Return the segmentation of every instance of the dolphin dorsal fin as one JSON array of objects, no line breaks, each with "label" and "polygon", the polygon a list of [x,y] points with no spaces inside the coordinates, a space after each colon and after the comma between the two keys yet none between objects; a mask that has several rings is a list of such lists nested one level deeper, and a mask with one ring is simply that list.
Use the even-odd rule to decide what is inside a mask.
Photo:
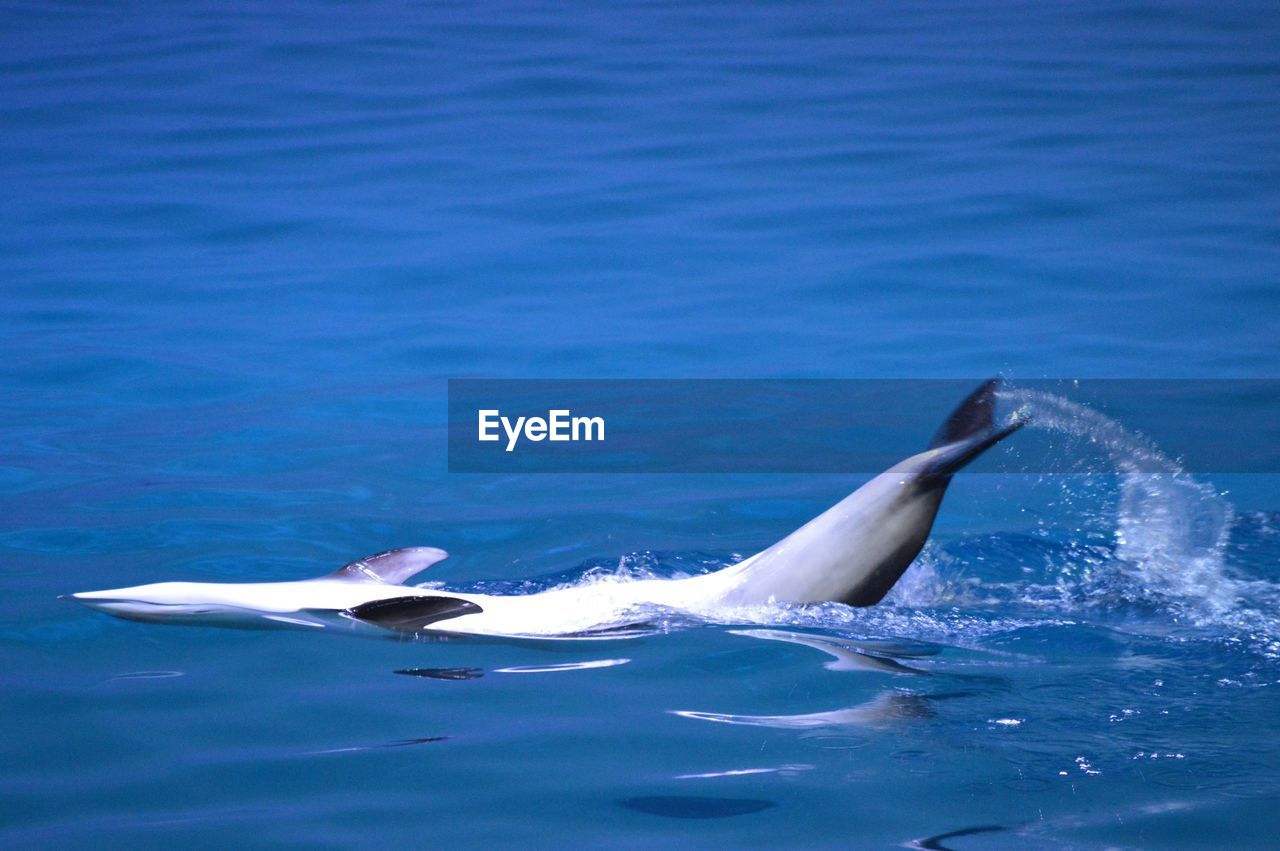
[{"label": "dolphin dorsal fin", "polygon": [[360,582],[377,582],[395,585],[401,584],[410,577],[447,558],[449,553],[441,549],[432,547],[408,547],[381,552],[350,563],[324,578]]}]

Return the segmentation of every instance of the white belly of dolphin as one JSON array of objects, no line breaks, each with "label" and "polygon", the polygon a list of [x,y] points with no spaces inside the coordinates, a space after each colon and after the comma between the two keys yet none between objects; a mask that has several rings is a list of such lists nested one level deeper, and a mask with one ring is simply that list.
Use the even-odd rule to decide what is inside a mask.
[{"label": "white belly of dolphin", "polygon": [[202,583],[172,582],[72,595],[72,599],[103,612],[130,620],[255,628],[359,626],[359,618],[352,615],[353,610],[370,603],[415,598],[426,600],[445,598],[463,600],[480,608],[478,612],[456,616],[432,625],[433,632],[503,636],[551,636],[579,634],[626,625],[644,617],[643,606],[659,606],[695,612],[709,602],[696,578],[683,580],[604,581],[524,595],[499,596],[375,583],[355,583],[324,579],[269,583]]},{"label": "white belly of dolphin", "polygon": [[738,564],[715,573],[683,579],[594,582],[527,595],[499,596],[406,586],[403,581],[447,557],[445,551],[427,547],[393,550],[356,561],[325,577],[301,581],[236,584],[172,582],[71,595],[73,599],[104,612],[131,620],[247,627],[366,627],[414,634],[426,632],[505,636],[602,636],[601,631],[624,627],[660,607],[702,614],[728,607],[749,606],[775,601],[801,604],[828,601],[864,606],[878,603],[912,562],[925,542],[949,480],[960,468],[1026,422],[1018,417],[999,427],[993,420],[996,380],[981,385],[951,414],[927,450],[904,460],[773,546]]}]

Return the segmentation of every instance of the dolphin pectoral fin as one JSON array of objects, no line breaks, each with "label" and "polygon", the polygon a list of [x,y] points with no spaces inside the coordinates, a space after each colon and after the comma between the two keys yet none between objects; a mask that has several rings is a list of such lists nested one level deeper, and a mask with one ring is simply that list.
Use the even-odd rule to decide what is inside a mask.
[{"label": "dolphin pectoral fin", "polygon": [[437,622],[483,611],[481,607],[463,599],[445,596],[407,596],[374,601],[356,606],[344,612],[346,616],[394,631],[416,633]]},{"label": "dolphin pectoral fin", "polygon": [[408,547],[381,552],[350,563],[322,578],[361,582],[378,582],[395,585],[401,584],[410,577],[447,558],[449,553],[441,549],[432,547]]}]

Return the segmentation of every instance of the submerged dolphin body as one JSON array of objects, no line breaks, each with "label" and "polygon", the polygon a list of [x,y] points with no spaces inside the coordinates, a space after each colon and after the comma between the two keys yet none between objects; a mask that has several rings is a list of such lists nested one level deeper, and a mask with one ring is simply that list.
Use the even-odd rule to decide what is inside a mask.
[{"label": "submerged dolphin body", "polygon": [[448,556],[443,550],[424,547],[388,551],[352,563],[327,576],[301,581],[258,583],[206,583],[172,582],[70,595],[87,606],[129,620],[247,627],[368,628],[384,632],[540,637],[609,637],[636,620],[637,607],[657,605],[692,612],[781,601],[803,604],[830,601],[869,607],[882,599],[923,548],[951,475],[1027,421],[1016,417],[999,427],[993,417],[998,380],[992,379],[971,393],[944,423],[927,450],[902,461],[768,549],[719,572],[688,578],[583,584],[526,595],[503,596],[458,592],[402,585],[406,580]]}]

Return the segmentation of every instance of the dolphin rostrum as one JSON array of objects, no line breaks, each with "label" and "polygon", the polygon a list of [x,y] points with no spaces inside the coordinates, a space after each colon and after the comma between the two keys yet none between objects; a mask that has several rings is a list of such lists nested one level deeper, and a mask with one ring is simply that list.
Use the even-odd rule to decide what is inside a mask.
[{"label": "dolphin rostrum", "polygon": [[249,627],[368,627],[379,632],[484,635],[526,637],[617,637],[636,624],[640,606],[662,606],[695,613],[778,601],[802,604],[831,601],[866,607],[878,603],[907,569],[925,543],[949,481],[958,470],[1028,421],[1017,414],[1001,426],[993,420],[998,379],[989,380],[971,393],[948,418],[925,451],[905,459],[768,549],[718,572],[687,578],[585,583],[524,595],[499,596],[403,585],[406,580],[448,556],[442,549],[421,547],[392,550],[355,561],[326,576],[300,581],[256,583],[170,582],[69,595],[85,605],[129,620]]}]

